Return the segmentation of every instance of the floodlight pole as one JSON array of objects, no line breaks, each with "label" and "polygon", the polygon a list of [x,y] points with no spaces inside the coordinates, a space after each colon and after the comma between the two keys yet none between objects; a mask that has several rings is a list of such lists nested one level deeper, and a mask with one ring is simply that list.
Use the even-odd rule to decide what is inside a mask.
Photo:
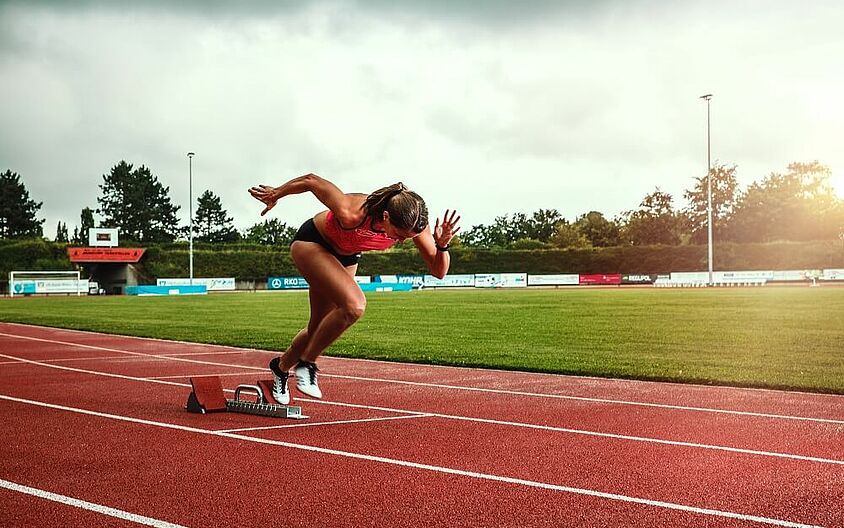
[{"label": "floodlight pole", "polygon": [[707,173],[707,197],[708,201],[707,210],[708,251],[708,285],[713,286],[713,231],[712,208],[712,185],[711,152],[711,144],[710,140],[711,136],[710,117],[710,101],[713,94],[707,94],[699,97],[707,102],[707,164],[708,168]]},{"label": "floodlight pole", "polygon": [[189,234],[189,284],[193,286],[193,226],[192,203],[192,158],[196,154],[192,152],[188,152],[187,155],[189,159]]}]

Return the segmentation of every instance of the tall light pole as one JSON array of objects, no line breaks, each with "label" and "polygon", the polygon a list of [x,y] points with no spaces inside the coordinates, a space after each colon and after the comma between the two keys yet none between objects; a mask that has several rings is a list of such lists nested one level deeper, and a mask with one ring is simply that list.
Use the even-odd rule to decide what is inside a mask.
[{"label": "tall light pole", "polygon": [[706,101],[707,107],[707,194],[708,201],[707,210],[708,251],[708,285],[713,285],[713,231],[712,208],[712,183],[711,160],[711,146],[710,139],[711,135],[710,120],[710,101],[713,94],[707,94],[699,97]]},{"label": "tall light pole", "polygon": [[189,226],[189,278],[189,284],[193,286],[193,226],[192,203],[192,159],[195,154],[194,152],[188,152],[187,155],[189,159]]}]

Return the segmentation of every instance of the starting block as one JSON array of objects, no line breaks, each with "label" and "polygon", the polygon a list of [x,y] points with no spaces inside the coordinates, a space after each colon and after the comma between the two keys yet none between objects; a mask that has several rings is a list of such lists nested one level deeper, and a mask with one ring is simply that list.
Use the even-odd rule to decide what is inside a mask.
[{"label": "starting block", "polygon": [[[216,376],[189,378],[193,389],[188,398],[185,409],[190,412],[202,414],[227,411],[266,416],[297,419],[304,419],[308,417],[301,414],[301,407],[282,405],[272,398],[272,380],[260,380],[254,385],[238,385],[235,389],[235,397],[231,401],[225,398],[220,378]],[[240,398],[242,393],[254,393],[254,401]]]}]

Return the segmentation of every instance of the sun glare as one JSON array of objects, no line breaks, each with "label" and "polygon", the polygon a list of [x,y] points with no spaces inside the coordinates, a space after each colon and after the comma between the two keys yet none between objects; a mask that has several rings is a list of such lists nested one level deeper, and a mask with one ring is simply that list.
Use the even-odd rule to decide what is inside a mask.
[{"label": "sun glare", "polygon": [[834,171],[829,179],[829,183],[832,188],[832,193],[839,198],[844,199],[844,174],[835,174]]},{"label": "sun glare", "polygon": [[844,199],[844,174],[833,174],[830,180],[833,192],[839,199]]}]

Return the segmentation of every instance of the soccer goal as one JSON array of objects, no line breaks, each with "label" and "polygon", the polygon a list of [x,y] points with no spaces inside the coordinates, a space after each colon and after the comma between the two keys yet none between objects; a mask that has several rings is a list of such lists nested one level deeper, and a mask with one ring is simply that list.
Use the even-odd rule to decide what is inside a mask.
[{"label": "soccer goal", "polygon": [[12,297],[16,295],[47,294],[73,294],[80,295],[88,293],[88,280],[81,280],[79,271],[10,271],[9,276],[9,292]]}]

